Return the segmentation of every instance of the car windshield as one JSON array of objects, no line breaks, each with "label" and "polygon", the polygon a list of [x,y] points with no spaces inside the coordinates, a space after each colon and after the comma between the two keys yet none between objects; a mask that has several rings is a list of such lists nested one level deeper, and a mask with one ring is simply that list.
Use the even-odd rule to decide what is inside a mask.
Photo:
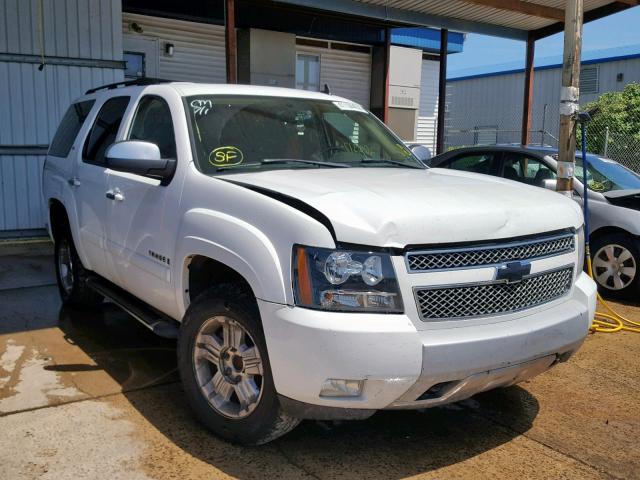
[{"label": "car windshield", "polygon": [[205,174],[217,174],[290,168],[380,167],[399,168],[425,168],[405,145],[399,140],[373,115],[357,104],[346,101],[332,101],[260,96],[199,95],[186,98],[197,167]]},{"label": "car windshield", "polygon": [[[640,189],[640,176],[622,165],[612,160],[601,158],[590,154],[589,158],[587,181],[589,189],[598,192],[606,192],[615,190]],[[575,176],[580,182],[583,182],[583,165],[581,157],[576,157]]]}]

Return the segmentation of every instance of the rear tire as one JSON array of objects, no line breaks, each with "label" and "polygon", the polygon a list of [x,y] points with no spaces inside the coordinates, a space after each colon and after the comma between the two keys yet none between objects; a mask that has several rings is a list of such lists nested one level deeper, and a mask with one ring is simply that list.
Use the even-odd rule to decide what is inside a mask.
[{"label": "rear tire", "polygon": [[247,445],[257,445],[266,443],[283,435],[297,426],[299,420],[286,414],[281,408],[274,385],[258,309],[253,295],[232,285],[222,285],[199,296],[191,305],[185,315],[178,339],[178,365],[185,392],[191,407],[199,421],[221,438],[232,442]]},{"label": "rear tire", "polygon": [[92,289],[87,284],[87,279],[89,272],[84,268],[76,250],[70,230],[67,227],[60,230],[55,237],[55,243],[54,248],[56,275],[58,287],[63,304],[77,308],[86,309],[95,309],[102,303],[103,297]]},{"label": "rear tire", "polygon": [[596,237],[592,243],[592,265],[594,278],[602,295],[612,298],[632,300],[637,300],[640,296],[640,242],[630,235],[622,233],[614,233]]}]

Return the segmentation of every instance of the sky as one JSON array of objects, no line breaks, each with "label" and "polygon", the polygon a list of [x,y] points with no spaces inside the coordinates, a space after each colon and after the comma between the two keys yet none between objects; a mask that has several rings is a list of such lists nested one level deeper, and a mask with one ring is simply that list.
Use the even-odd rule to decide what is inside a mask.
[{"label": "sky", "polygon": [[[524,68],[525,48],[525,42],[475,34],[468,34],[464,43],[464,48],[463,52],[448,56],[447,73],[451,75],[458,70],[485,65],[491,65],[520,60]],[[640,7],[635,7],[625,11],[585,24],[583,32],[583,50],[587,51],[636,44],[640,43]],[[554,55],[562,54],[563,46],[563,34],[561,33],[537,41],[535,54],[537,58]]]}]

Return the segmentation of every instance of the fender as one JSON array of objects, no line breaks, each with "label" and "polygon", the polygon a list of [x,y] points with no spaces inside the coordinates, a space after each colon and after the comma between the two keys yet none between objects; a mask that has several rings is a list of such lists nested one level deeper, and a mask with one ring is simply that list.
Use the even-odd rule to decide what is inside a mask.
[{"label": "fender", "polygon": [[[252,288],[254,294],[258,299],[283,304],[287,303],[284,279],[289,277],[282,270],[282,260],[270,239],[256,227],[244,221],[221,212],[198,208],[186,211],[181,228],[183,234],[179,235],[175,258],[182,260],[175,263],[174,269],[181,268],[182,272],[174,272],[177,286],[184,294],[177,299],[180,312],[184,314],[188,305],[188,299],[186,295],[188,277],[185,266],[188,262],[188,258],[194,255],[200,255],[211,258],[225,264],[242,275]],[[287,257],[286,264],[291,261]]]}]

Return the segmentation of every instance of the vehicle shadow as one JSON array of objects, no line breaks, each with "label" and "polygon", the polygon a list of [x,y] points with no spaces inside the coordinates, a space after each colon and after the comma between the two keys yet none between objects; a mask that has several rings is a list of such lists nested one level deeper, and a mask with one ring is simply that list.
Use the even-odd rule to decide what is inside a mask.
[{"label": "vehicle shadow", "polygon": [[[488,392],[454,405],[420,411],[391,411],[379,412],[368,420],[336,423],[305,421],[289,434],[269,444],[259,447],[242,447],[224,442],[210,433],[194,419],[190,412],[175,371],[175,342],[160,339],[117,310],[114,305],[105,305],[104,312],[87,321],[87,313],[61,308],[58,327],[64,332],[66,340],[82,349],[97,365],[119,383],[127,400],[163,437],[180,450],[218,470],[237,478],[302,477],[327,478],[340,477],[376,479],[400,478],[427,472],[464,461],[500,446],[528,430],[539,412],[538,402],[526,389],[519,386]],[[144,462],[151,474],[166,475],[167,463],[162,449],[150,449]],[[57,369],[67,371],[88,369],[82,365],[57,365]],[[154,465],[161,465],[163,470],[154,472]]]}]

